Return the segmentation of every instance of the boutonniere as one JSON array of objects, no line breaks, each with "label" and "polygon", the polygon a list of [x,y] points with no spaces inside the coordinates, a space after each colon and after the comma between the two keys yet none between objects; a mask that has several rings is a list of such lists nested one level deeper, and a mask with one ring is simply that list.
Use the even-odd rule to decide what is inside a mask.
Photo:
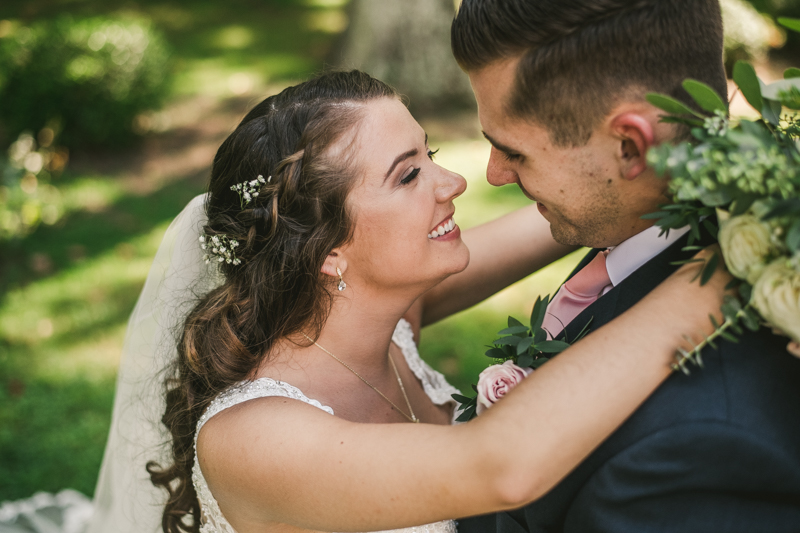
[{"label": "boutonniere", "polygon": [[492,342],[485,354],[494,361],[479,376],[477,385],[471,385],[475,395],[471,397],[457,394],[451,396],[459,404],[456,411],[462,411],[456,421],[464,422],[474,418],[504,396],[529,374],[588,333],[591,319],[574,339],[548,340],[548,334],[542,327],[550,297],[548,296],[536,298],[528,326],[513,317],[508,316],[508,327],[498,332],[499,337]]}]

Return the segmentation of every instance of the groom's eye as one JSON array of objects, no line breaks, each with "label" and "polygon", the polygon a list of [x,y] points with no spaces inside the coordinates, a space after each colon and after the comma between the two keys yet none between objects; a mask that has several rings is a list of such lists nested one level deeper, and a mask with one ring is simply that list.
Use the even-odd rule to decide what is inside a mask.
[{"label": "groom's eye", "polygon": [[502,153],[504,157],[507,161],[512,162],[518,161],[521,157],[521,155],[517,153],[512,153],[503,151]]}]

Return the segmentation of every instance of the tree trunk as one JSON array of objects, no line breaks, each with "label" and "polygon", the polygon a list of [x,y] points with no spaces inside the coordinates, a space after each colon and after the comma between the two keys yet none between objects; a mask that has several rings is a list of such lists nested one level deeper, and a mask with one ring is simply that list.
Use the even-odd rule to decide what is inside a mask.
[{"label": "tree trunk", "polygon": [[454,0],[352,0],[349,9],[349,25],[332,63],[341,68],[357,68],[392,85],[406,98],[410,109],[415,113],[430,114],[456,109],[474,107],[474,101],[467,76],[458,66],[452,55],[450,45],[450,26],[454,13]]}]

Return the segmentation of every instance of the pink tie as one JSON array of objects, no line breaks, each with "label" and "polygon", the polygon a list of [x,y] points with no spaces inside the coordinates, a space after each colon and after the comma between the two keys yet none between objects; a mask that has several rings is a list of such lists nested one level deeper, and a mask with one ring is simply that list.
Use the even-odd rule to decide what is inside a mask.
[{"label": "pink tie", "polygon": [[601,251],[590,262],[563,285],[548,306],[546,316],[543,322],[543,327],[549,334],[549,339],[558,333],[589,305],[597,300],[607,286],[612,285],[606,267],[606,259],[607,251]]}]

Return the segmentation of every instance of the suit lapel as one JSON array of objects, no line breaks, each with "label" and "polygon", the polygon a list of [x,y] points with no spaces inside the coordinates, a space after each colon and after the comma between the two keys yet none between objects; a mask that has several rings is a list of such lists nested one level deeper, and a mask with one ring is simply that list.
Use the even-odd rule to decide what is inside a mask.
[{"label": "suit lapel", "polygon": [[[683,252],[689,236],[684,236],[654,258],[638,269],[610,291],[588,307],[573,320],[557,338],[563,340],[564,335],[573,340],[591,319],[590,330],[595,330],[630,308],[679,267],[670,263],[692,258],[693,252]],[[549,493],[539,500],[521,510],[512,513],[518,523],[523,523],[530,532],[551,531],[562,531],[566,513],[575,496],[587,480],[599,466],[600,459],[593,453],[568,476]],[[709,235],[704,233],[698,245],[706,246],[715,240]],[[592,250],[580,264],[586,265],[600,250]],[[510,533],[517,530],[497,528],[499,533]]]}]

